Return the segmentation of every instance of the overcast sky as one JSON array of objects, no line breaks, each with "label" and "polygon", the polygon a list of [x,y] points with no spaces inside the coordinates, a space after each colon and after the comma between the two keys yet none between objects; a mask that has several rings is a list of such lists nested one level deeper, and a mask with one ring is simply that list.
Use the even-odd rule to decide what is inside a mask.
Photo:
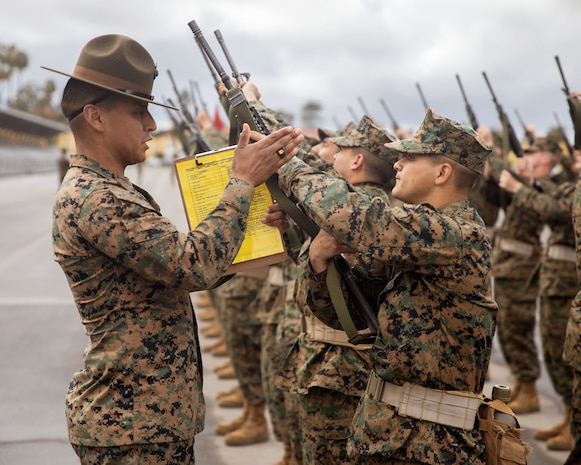
[{"label": "overcast sky", "polygon": [[[581,0],[340,0],[295,0],[291,1],[257,0],[103,0],[99,2],[56,0],[44,3],[37,0],[0,0],[0,43],[15,45],[29,55],[29,66],[19,78],[19,83],[56,81],[59,96],[66,81],[65,77],[40,69],[41,64],[71,73],[82,46],[94,36],[111,33],[125,34],[141,42],[152,54],[160,72],[153,87],[156,100],[175,96],[166,71],[170,68],[179,88],[190,88],[190,82],[198,82],[209,108],[215,109],[217,100],[210,73],[203,60],[187,22],[195,20],[219,58],[228,66],[214,36],[214,30],[220,29],[240,72],[250,72],[267,106],[295,114],[295,126],[301,126],[300,109],[309,100],[317,101],[322,107],[320,126],[330,128],[346,124],[353,119],[349,107],[359,119],[363,112],[358,96],[372,116],[388,127],[391,123],[379,101],[383,99],[400,125],[415,130],[421,122],[425,111],[416,86],[420,84],[428,104],[438,113],[468,123],[461,94],[455,77],[458,73],[480,124],[499,127],[498,118],[482,73],[486,73],[517,134],[523,136],[515,109],[542,134],[555,124],[555,112],[571,139],[572,128],[554,56],[559,55],[571,90],[581,90]],[[167,120],[164,109],[153,107],[153,114],[162,126]]]}]

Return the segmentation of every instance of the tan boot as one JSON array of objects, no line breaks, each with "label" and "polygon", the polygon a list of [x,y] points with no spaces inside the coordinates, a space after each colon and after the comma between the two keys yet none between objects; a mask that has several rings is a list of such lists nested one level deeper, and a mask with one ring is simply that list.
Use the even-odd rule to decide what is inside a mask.
[{"label": "tan boot", "polygon": [[206,352],[209,351],[211,352],[214,349],[225,343],[225,341],[224,337],[221,337],[218,341],[208,344],[207,344],[202,347],[202,351]]},{"label": "tan boot", "polygon": [[233,367],[230,363],[229,365],[222,369],[216,371],[218,379],[235,379],[236,375]]},{"label": "tan boot", "polygon": [[195,307],[208,307],[212,305],[212,302],[210,297],[208,291],[200,291],[196,293],[196,298],[194,304]]},{"label": "tan boot", "polygon": [[200,329],[200,332],[206,336],[207,337],[218,337],[222,335],[223,333],[222,327],[220,323],[216,322],[214,322],[207,326]]},{"label": "tan boot", "polygon": [[231,360],[228,360],[222,364],[218,365],[214,367],[213,371],[217,373],[222,370],[229,367],[232,367],[232,363]]},{"label": "tan boot", "polygon": [[231,446],[254,444],[268,441],[269,437],[267,422],[265,415],[265,404],[262,403],[257,405],[250,405],[248,408],[248,415],[241,427],[225,435],[225,444]]},{"label": "tan boot", "polygon": [[215,356],[226,356],[230,353],[228,353],[228,348],[225,341],[222,342],[222,343],[216,346],[210,350],[210,353]]},{"label": "tan boot", "polygon": [[513,396],[513,400],[508,404],[515,414],[522,414],[535,412],[540,410],[540,403],[538,394],[536,388],[535,381],[521,381],[516,396]]},{"label": "tan boot", "polygon": [[244,423],[248,417],[249,409],[248,404],[244,404],[244,409],[241,415],[237,418],[230,422],[222,422],[217,424],[215,429],[215,433],[219,435],[225,435],[240,428]]},{"label": "tan boot", "polygon": [[216,310],[213,308],[209,308],[196,314],[197,319],[201,321],[212,321],[216,319],[217,317]]},{"label": "tan boot", "polygon": [[283,456],[280,461],[277,462],[273,465],[291,465],[292,461],[291,460],[291,450],[285,447],[284,451]]},{"label": "tan boot", "polygon": [[565,410],[565,414],[564,418],[562,422],[548,429],[540,429],[535,431],[534,436],[535,439],[545,441],[559,435],[564,427],[570,427],[571,410],[569,406]]},{"label": "tan boot", "polygon": [[571,432],[571,426],[568,422],[567,424],[563,425],[559,434],[551,438],[547,442],[547,448],[551,450],[558,450],[565,451],[572,450],[574,444]]},{"label": "tan boot", "polygon": [[217,395],[217,399],[219,400],[221,398],[225,396],[229,396],[239,391],[241,392],[241,389],[239,385],[237,385],[232,388],[228,390],[224,391],[219,391]]},{"label": "tan boot", "polygon": [[231,393],[232,394],[222,396],[218,398],[218,406],[226,408],[238,408],[244,406],[244,397],[241,390],[242,389],[238,389]]}]

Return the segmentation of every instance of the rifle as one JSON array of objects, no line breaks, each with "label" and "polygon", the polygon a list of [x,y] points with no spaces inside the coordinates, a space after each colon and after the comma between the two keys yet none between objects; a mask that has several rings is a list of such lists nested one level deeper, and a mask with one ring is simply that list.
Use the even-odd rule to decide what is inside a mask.
[{"label": "rifle", "polygon": [[239,83],[243,81],[248,81],[250,77],[250,73],[239,73],[239,72],[231,56],[220,31],[215,29],[214,33],[222,49],[230,67],[232,71],[232,75],[236,80]]},{"label": "rifle", "polygon": [[427,110],[429,106],[425,98],[419,83],[417,81],[416,84],[415,84],[420,96],[422,102],[426,110]]},{"label": "rifle", "polygon": [[567,136],[558,116],[556,112],[554,114],[555,119],[557,123],[557,126],[561,134],[563,140],[567,148],[569,155],[572,156],[573,154],[573,148]]},{"label": "rifle", "polygon": [[[227,90],[226,95],[230,104],[230,108],[239,124],[246,123],[254,130],[265,135],[271,134],[263,120],[254,107],[250,105],[239,85],[235,87],[208,44],[196,22],[192,20],[188,24],[199,44],[219,75]],[[273,197],[289,217],[293,219],[310,237],[314,238],[318,233],[320,229],[318,225],[304,213],[302,209],[285,196],[278,184],[278,176],[275,174],[267,180],[266,184]],[[356,306],[365,320],[370,320],[369,327],[371,333],[364,333],[359,332],[353,336],[352,340],[360,342],[362,338],[373,336],[377,333],[379,326],[376,313],[363,294],[350,294]],[[335,256],[333,261],[338,272],[342,273],[345,268],[350,271],[350,267],[342,255]],[[351,285],[349,273],[345,273],[345,284],[349,291]],[[356,299],[363,297],[361,301]]]},{"label": "rifle", "polygon": [[[188,152],[185,154],[190,155],[196,153],[200,153],[207,152],[212,150],[208,143],[203,137],[201,133],[194,123],[192,123],[186,119],[182,113],[180,113],[182,121],[182,125],[189,129],[192,134],[192,138],[195,145],[188,142]],[[167,100],[170,104],[170,105],[175,106],[171,99],[169,97]]]},{"label": "rifle", "polygon": [[468,100],[463,87],[462,83],[458,74],[455,74],[456,78],[459,85],[460,89],[465,105],[465,106],[472,128],[476,130],[479,126],[474,112]]},{"label": "rifle", "polygon": [[361,97],[357,97],[359,103],[362,109],[364,114],[368,116],[372,116],[371,115],[367,108],[362,98]]},{"label": "rifle", "polygon": [[[175,116],[173,111],[166,108],[169,117],[172,122],[173,127],[176,134],[180,141],[185,156],[189,156],[191,149],[190,143],[187,138],[183,132],[181,128],[182,126]],[[169,102],[166,103],[169,104]]]},{"label": "rifle", "polygon": [[388,116],[391,122],[393,131],[394,133],[398,131],[400,127],[394,118],[386,104],[384,100],[380,98],[380,103],[384,109]]},{"label": "rifle", "polygon": [[351,106],[348,106],[348,110],[350,113],[353,121],[356,122],[358,121],[357,115],[356,114]]},{"label": "rifle", "polygon": [[519,109],[514,109],[515,113],[525,133],[525,136],[529,144],[533,144],[535,139],[534,134],[528,129],[523,120],[518,110]]},{"label": "rifle", "polygon": [[555,58],[561,77],[563,83],[563,87],[562,89],[566,96],[570,115],[573,124],[574,132],[574,139],[573,148],[578,150],[581,149],[581,121],[577,117],[577,116],[581,110],[581,104],[578,99],[572,96],[566,81],[561,65],[559,57],[555,55]]},{"label": "rifle", "polygon": [[521,145],[507,116],[502,107],[498,101],[485,72],[483,71],[482,73],[488,87],[492,96],[492,99],[496,107],[498,115],[502,125],[503,131],[503,149],[505,160],[508,155],[509,149],[513,151],[517,157],[524,157],[524,152]]}]

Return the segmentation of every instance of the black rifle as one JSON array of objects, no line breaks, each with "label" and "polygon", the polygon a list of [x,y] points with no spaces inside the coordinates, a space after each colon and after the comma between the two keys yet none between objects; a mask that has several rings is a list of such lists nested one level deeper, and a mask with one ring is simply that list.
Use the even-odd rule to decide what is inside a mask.
[{"label": "black rifle", "polygon": [[466,111],[468,115],[472,128],[476,130],[479,126],[474,112],[468,100],[461,81],[459,76],[460,75],[456,74],[456,78],[459,85],[460,89],[465,105]]},{"label": "black rifle", "polygon": [[362,98],[363,97],[357,97],[359,103],[362,109],[364,114],[368,116],[372,116],[371,115],[367,108]]},{"label": "black rifle", "polygon": [[393,131],[394,133],[399,130],[399,126],[383,99],[380,99],[380,103],[384,109],[388,116],[391,122]]},{"label": "black rifle", "polygon": [[225,43],[223,36],[219,30],[215,30],[214,33],[222,49],[230,67],[232,71],[232,75],[236,80],[239,83],[243,81],[248,81],[250,77],[250,73],[240,73],[237,68],[233,60]]},{"label": "black rifle", "polygon": [[577,98],[572,96],[566,81],[561,65],[559,57],[555,55],[555,59],[561,76],[563,84],[563,88],[562,89],[566,96],[570,115],[573,124],[574,132],[574,140],[573,147],[578,150],[581,149],[581,121],[577,117],[577,116],[581,110],[581,104]]},{"label": "black rifle", "polygon": [[348,111],[349,111],[353,121],[356,122],[358,121],[358,118],[356,114],[351,106],[348,106]]},{"label": "black rifle", "polygon": [[[249,104],[240,86],[235,86],[209,46],[196,22],[192,20],[188,24],[200,46],[216,70],[227,90],[226,94],[232,110],[240,125],[247,123],[251,129],[266,135],[271,134],[263,120],[254,107]],[[278,176],[275,174],[267,180],[266,184],[273,197],[289,217],[293,219],[310,237],[314,238],[320,230],[319,226],[304,213],[302,209],[285,196],[278,184]],[[377,333],[379,326],[376,313],[373,308],[362,293],[356,294],[350,293],[351,298],[365,320],[369,320],[368,326],[372,333]],[[348,262],[345,268],[346,260],[341,254],[333,258],[338,272],[343,273],[344,268],[350,269]],[[345,273],[345,283],[349,292],[351,285],[350,281],[354,278],[349,273]],[[361,296],[364,300],[358,300]]]},{"label": "black rifle", "polygon": [[419,83],[417,82],[415,83],[416,87],[419,93],[420,97],[425,109],[427,110],[429,107],[429,106],[425,98]]},{"label": "black rifle", "polygon": [[194,88],[194,84],[192,80],[190,80],[190,90],[194,113],[195,114],[197,115],[199,110],[199,107],[197,103],[197,99],[195,95]]},{"label": "black rifle", "polygon": [[505,157],[506,158],[509,149],[513,151],[517,157],[524,157],[524,152],[520,143],[508,118],[501,105],[498,101],[496,97],[485,72],[483,71],[482,73],[488,87],[492,96],[492,99],[496,107],[497,112],[503,128],[503,139],[504,145],[503,149]]},{"label": "black rifle", "polygon": [[524,130],[525,136],[529,144],[533,144],[535,139],[534,135],[526,125],[519,112],[518,109],[514,109],[515,113],[519,122]]},{"label": "black rifle", "polygon": [[[172,122],[173,128],[175,133],[179,139],[185,156],[189,155],[191,151],[191,144],[186,136],[183,131],[183,124],[180,124],[173,111],[167,108],[166,109],[169,117]],[[171,105],[167,101],[166,104]]]}]

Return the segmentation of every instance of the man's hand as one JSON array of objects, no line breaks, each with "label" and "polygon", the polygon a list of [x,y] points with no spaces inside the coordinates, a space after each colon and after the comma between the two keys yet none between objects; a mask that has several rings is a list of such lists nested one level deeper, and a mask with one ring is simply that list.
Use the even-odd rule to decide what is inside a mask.
[{"label": "man's hand", "polygon": [[260,92],[255,84],[249,81],[245,81],[240,84],[244,94],[249,101],[256,100],[256,101],[260,100],[261,96]]},{"label": "man's hand", "polygon": [[342,244],[324,230],[320,230],[316,237],[312,241],[309,247],[309,258],[312,269],[317,274],[327,270],[329,260],[333,257],[342,253],[355,253],[355,251]]},{"label": "man's hand", "polygon": [[498,183],[501,188],[513,194],[517,192],[524,184],[519,181],[507,170],[502,170],[499,179]]},{"label": "man's hand", "polygon": [[261,219],[263,223],[269,226],[277,227],[282,234],[289,229],[290,225],[289,218],[280,205],[276,203],[267,208],[267,214]]},{"label": "man's hand", "polygon": [[[247,182],[255,187],[263,183],[282,166],[296,155],[298,151],[297,146],[304,138],[301,129],[289,127],[282,128],[254,143],[250,143],[251,128],[245,123],[235,151],[232,167],[232,176]],[[278,153],[283,149],[283,154]]]}]

